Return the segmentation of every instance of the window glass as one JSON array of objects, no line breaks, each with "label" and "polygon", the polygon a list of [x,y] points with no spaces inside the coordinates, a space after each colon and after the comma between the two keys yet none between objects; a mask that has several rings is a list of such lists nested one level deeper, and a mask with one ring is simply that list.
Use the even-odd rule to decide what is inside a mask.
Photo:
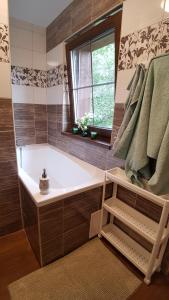
[{"label": "window glass", "polygon": [[98,127],[105,128],[112,128],[114,108],[115,80],[115,34],[112,30],[92,40],[71,51],[71,64],[72,68],[73,90],[74,105],[75,117],[75,123],[80,118],[86,113],[90,114],[91,119],[90,124]]}]

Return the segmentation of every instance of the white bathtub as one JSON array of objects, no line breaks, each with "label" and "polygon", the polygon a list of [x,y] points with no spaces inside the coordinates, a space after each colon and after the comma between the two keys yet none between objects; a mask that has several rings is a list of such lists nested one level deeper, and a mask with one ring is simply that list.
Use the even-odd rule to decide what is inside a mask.
[{"label": "white bathtub", "polygon": [[[37,206],[41,206],[55,201],[81,192],[102,185],[104,180],[104,171],[97,168],[85,162],[54,147],[46,144],[41,145],[37,145],[25,146],[21,148],[17,148],[17,155],[19,176],[21,180],[31,195],[33,199]],[[41,195],[39,189],[39,179],[42,173],[44,167],[47,171],[47,173],[50,179],[50,190],[48,195]]]}]

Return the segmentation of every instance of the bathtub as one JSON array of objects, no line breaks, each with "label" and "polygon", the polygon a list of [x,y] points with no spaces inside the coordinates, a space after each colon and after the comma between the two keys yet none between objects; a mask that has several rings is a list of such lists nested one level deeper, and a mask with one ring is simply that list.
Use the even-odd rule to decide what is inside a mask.
[{"label": "bathtub", "polygon": [[[103,185],[104,177],[104,171],[85,162],[54,147],[47,144],[43,144],[41,145],[33,145],[17,148],[17,152],[18,170],[20,179],[28,191],[37,206],[42,206],[47,204],[84,191]],[[45,168],[50,179],[50,189],[48,195],[41,195],[39,189],[39,179],[41,175],[44,168]]]}]

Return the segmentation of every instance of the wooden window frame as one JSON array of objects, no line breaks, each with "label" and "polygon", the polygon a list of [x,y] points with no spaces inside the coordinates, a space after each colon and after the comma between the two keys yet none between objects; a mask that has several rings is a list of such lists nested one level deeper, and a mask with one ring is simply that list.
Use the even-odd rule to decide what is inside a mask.
[{"label": "wooden window frame", "polygon": [[[71,67],[71,51],[81,45],[93,39],[107,31],[113,28],[115,29],[115,87],[116,89],[117,72],[118,62],[118,58],[120,42],[121,24],[122,14],[122,10],[120,10],[120,11],[114,14],[109,16],[103,21],[97,25],[96,25],[87,31],[81,34],[66,44],[66,57],[67,61],[68,81],[69,92],[70,104],[70,123],[72,127],[75,126],[75,113],[74,109],[73,88],[72,72]],[[99,137],[103,137],[103,139],[105,139],[110,142],[111,138],[112,128],[111,129],[98,127],[96,126],[89,126],[89,129],[92,130],[96,131],[98,133]]]}]

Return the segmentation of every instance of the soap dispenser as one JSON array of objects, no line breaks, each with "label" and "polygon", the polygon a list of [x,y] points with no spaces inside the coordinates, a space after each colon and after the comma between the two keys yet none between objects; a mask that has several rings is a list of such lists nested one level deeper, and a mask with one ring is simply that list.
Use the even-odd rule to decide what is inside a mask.
[{"label": "soap dispenser", "polygon": [[39,182],[40,193],[43,195],[47,195],[49,192],[49,179],[47,175],[46,169],[43,169],[43,172]]}]

